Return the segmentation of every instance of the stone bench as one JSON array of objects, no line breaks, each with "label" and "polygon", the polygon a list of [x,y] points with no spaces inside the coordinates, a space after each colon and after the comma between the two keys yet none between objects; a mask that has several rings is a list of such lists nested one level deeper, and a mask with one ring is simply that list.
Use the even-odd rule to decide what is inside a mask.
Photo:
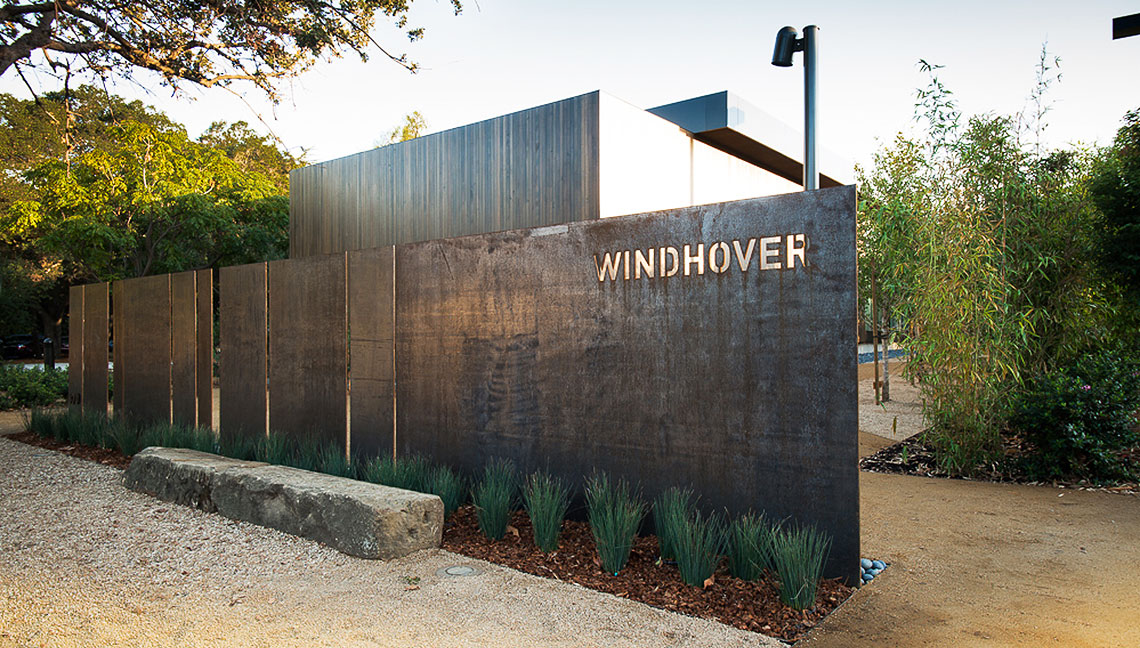
[{"label": "stone bench", "polygon": [[126,488],[152,495],[160,499],[190,506],[322,542],[350,555],[373,559],[387,559],[403,556],[421,549],[438,548],[441,541],[444,509],[440,497],[288,467],[238,460],[187,449],[150,447],[135,455],[123,477]]}]

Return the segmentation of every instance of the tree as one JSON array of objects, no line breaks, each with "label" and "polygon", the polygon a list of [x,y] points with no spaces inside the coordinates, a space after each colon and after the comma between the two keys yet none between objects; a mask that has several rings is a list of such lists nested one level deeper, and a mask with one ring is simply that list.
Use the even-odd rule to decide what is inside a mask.
[{"label": "tree", "polygon": [[1092,181],[1090,190],[1096,203],[1104,217],[1104,226],[1098,237],[1098,257],[1101,267],[1108,278],[1119,283],[1125,294],[1130,309],[1140,315],[1140,108],[1127,113],[1111,147],[1107,151]]},{"label": "tree", "polygon": [[[68,150],[51,137],[44,140],[43,153],[34,153],[34,143],[22,141],[22,129],[45,129],[59,107],[44,99],[45,109],[33,110],[34,102],[20,102],[0,95],[0,108],[4,109],[0,139],[28,147],[15,147],[2,176],[7,181],[0,196],[0,246],[4,251],[4,273],[18,275],[23,303],[38,312],[43,332],[55,336],[68,302],[68,285],[285,257],[288,246],[288,201],[280,188],[287,185],[287,171],[266,163],[266,174],[253,169],[259,160],[277,163],[293,159],[285,153],[271,154],[245,125],[216,124],[206,141],[223,141],[234,145],[228,150],[190,139],[183,128],[159,113],[108,96],[101,103],[94,94],[72,128],[75,135]],[[253,151],[244,164],[226,154],[242,158],[242,151]],[[125,120],[109,117],[111,113],[133,116]]]},{"label": "tree", "polygon": [[260,173],[273,182],[280,193],[288,195],[288,183],[290,171],[303,165],[303,157],[296,157],[286,151],[281,150],[274,141],[253,131],[245,121],[240,121],[229,124],[219,121],[212,123],[196,141],[221,151],[247,173]]},{"label": "tree", "polygon": [[[381,46],[370,35],[379,14],[391,19],[413,41],[423,37],[424,29],[407,27],[409,0],[210,0],[206,2],[124,2],[116,0],[7,0],[0,10],[0,74],[31,64],[33,53],[41,52],[50,67],[130,78],[137,67],[154,71],[176,90],[187,82],[206,87],[227,86],[236,81],[250,81],[276,101],[275,81],[301,73],[319,59],[352,50],[366,60],[372,48],[414,72],[415,64]],[[462,9],[460,0],[450,0],[457,15]]]},{"label": "tree", "polygon": [[384,144],[392,144],[407,141],[419,137],[424,134],[427,128],[427,124],[425,119],[419,111],[414,111],[404,117],[404,124],[387,133]]},{"label": "tree", "polygon": [[1086,189],[1093,156],[1081,150],[1051,151],[1021,140],[1027,129],[1039,135],[1043,112],[1038,101],[1034,120],[985,114],[962,119],[952,96],[938,81],[935,66],[925,65],[931,84],[919,93],[918,112],[924,130],[919,138],[898,137],[891,147],[877,154],[871,172],[860,171],[861,197],[859,212],[861,286],[874,274],[887,311],[905,323],[910,358],[906,370],[918,379],[939,460],[950,472],[969,473],[1000,454],[1001,437],[1015,400],[1028,381],[1070,362],[1084,351],[1106,343],[1112,311],[1108,290],[1092,265],[1097,216]]}]

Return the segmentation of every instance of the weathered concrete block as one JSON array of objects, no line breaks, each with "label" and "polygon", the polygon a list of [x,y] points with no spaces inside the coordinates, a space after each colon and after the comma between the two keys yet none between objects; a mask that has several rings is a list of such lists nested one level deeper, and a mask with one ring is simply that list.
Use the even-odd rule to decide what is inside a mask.
[{"label": "weathered concrete block", "polygon": [[191,450],[168,448],[148,448],[133,457],[123,482],[130,489],[150,494],[164,500],[191,506],[322,542],[348,554],[365,558],[395,558],[423,549],[440,547],[444,509],[440,497],[292,468],[237,460]]},{"label": "weathered concrete block", "polygon": [[214,477],[221,471],[236,468],[248,468],[268,465],[260,462],[249,462],[188,449],[174,448],[148,447],[135,455],[124,475],[124,485],[129,489],[149,494],[164,500],[193,507],[210,512],[216,512],[211,495]]},{"label": "weathered concrete block", "polygon": [[365,558],[395,558],[423,549],[439,547],[441,541],[444,509],[440,497],[282,466],[268,466],[251,470],[228,470],[217,474],[214,481],[213,499],[220,514],[323,542],[348,554]]}]

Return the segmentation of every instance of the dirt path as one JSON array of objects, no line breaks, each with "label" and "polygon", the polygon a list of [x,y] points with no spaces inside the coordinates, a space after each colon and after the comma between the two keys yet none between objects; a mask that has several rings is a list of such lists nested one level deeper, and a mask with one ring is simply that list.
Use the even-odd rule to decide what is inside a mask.
[{"label": "dirt path", "polygon": [[[862,554],[888,560],[893,565],[825,621],[802,645],[813,648],[953,646],[995,646],[1140,647],[1140,542],[1140,497],[1050,488],[861,473]],[[879,445],[891,442],[863,433],[860,444]]]}]

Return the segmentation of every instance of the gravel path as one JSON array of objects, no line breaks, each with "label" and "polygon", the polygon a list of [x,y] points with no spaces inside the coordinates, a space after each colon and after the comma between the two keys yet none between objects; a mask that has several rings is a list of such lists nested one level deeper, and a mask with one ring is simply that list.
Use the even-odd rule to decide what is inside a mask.
[{"label": "gravel path", "polygon": [[[776,640],[708,621],[679,615],[564,583],[539,578],[444,551],[428,551],[390,562],[358,560],[308,540],[156,500],[121,487],[121,471],[0,438],[0,646],[496,646],[781,646]],[[463,577],[437,576],[437,569],[459,564],[476,566],[482,574]],[[15,418],[3,417],[0,426],[12,431]]]}]

